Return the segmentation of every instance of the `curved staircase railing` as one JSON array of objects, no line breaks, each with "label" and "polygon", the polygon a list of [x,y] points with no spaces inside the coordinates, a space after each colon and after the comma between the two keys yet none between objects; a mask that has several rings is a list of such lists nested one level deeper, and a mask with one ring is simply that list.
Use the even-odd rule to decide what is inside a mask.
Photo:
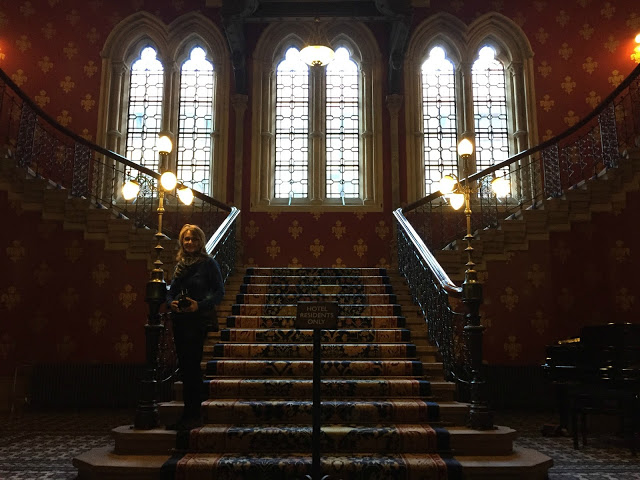
[{"label": "curved staircase railing", "polygon": [[[580,187],[590,180],[596,181],[610,169],[621,167],[627,149],[640,147],[640,65],[603,101],[587,116],[559,135],[491,167],[469,176],[460,183],[473,185],[471,224],[476,237],[488,237],[506,220],[526,217],[530,212],[542,208],[551,208],[546,200],[580,193]],[[439,347],[443,360],[446,378],[460,380],[469,377],[468,347],[461,338],[464,325],[464,313],[457,313],[453,307],[462,297],[462,288],[452,282],[432,252],[441,249],[454,249],[467,232],[465,215],[453,210],[439,191],[395,211],[394,215],[398,223],[398,257],[399,269],[406,278],[415,299],[420,306],[427,320],[430,339]],[[510,182],[511,194],[505,199],[499,199],[491,192],[490,181],[497,175],[503,175]]]},{"label": "curved staircase railing", "polygon": [[[47,188],[66,190],[69,197],[84,201],[96,209],[107,209],[113,212],[115,218],[128,219],[137,227],[157,230],[158,185],[160,174],[141,166],[118,154],[101,147],[65,128],[48,115],[23,92],[4,71],[0,70],[0,144],[9,150],[17,166],[28,176],[48,182]],[[210,239],[210,248],[221,248],[225,242],[213,242],[213,237],[220,226],[224,224],[231,228],[235,222],[224,222],[231,215],[237,218],[237,210],[203,193],[194,191],[194,202],[189,206],[182,205],[174,192],[166,192],[164,199],[163,232],[174,239],[184,223],[198,224]],[[121,187],[128,179],[136,179],[141,186],[141,191],[136,199],[127,202],[122,196]],[[224,263],[231,264],[228,258]]]}]

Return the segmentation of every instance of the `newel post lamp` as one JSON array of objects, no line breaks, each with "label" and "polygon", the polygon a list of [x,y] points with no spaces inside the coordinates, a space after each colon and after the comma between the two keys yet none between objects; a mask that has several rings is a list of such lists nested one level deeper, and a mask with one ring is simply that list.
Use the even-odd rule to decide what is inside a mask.
[{"label": "newel post lamp", "polygon": [[[135,414],[134,429],[151,429],[158,426],[157,382],[156,378],[158,349],[160,336],[165,327],[160,321],[160,309],[166,300],[167,291],[161,255],[163,250],[161,243],[162,239],[166,238],[162,231],[162,221],[165,210],[164,205],[165,192],[172,192],[176,188],[177,182],[176,176],[168,167],[168,156],[172,150],[172,142],[168,136],[161,136],[158,140],[157,147],[159,152],[161,177],[157,188],[158,192],[158,228],[155,235],[156,243],[154,248],[156,256],[146,288],[145,300],[148,305],[148,316],[145,328],[146,354],[146,365],[140,395]],[[127,200],[133,200],[138,194],[140,190],[140,183],[148,182],[147,177],[138,177],[139,179],[127,181],[122,188],[123,197]],[[190,204],[193,199],[193,193],[187,187],[179,187],[177,194],[183,203]]]},{"label": "newel post lamp", "polygon": [[[479,310],[483,300],[482,285],[478,280],[477,273],[473,259],[473,250],[472,241],[474,237],[471,225],[471,199],[473,192],[473,185],[467,180],[463,185],[455,173],[443,177],[440,183],[440,190],[449,200],[452,207],[457,210],[464,204],[466,220],[466,234],[464,238],[467,243],[467,260],[464,281],[462,285],[462,300],[466,307],[464,334],[468,356],[470,399],[469,426],[474,429],[485,430],[493,428],[493,415],[488,407],[486,381],[482,367],[483,357],[482,347],[484,326],[481,324]],[[470,169],[468,164],[473,154],[474,145],[466,138],[458,143],[458,154],[462,161],[464,177],[468,179]]]}]

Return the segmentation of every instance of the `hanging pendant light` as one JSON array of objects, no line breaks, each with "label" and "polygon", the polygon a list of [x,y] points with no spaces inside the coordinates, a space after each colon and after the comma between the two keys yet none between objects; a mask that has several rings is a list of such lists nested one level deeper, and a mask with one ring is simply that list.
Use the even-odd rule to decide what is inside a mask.
[{"label": "hanging pendant light", "polygon": [[319,18],[315,17],[314,30],[312,35],[310,44],[304,47],[300,52],[300,57],[304,62],[310,66],[323,66],[331,62],[334,57],[334,52],[322,35],[319,23]]}]

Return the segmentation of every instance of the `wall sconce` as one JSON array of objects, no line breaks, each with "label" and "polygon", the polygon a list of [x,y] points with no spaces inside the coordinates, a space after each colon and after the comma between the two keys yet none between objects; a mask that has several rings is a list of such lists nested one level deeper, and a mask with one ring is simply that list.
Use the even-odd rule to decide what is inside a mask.
[{"label": "wall sconce", "polygon": [[314,30],[309,45],[305,46],[300,52],[300,57],[308,66],[322,66],[326,65],[332,61],[335,53],[322,33],[320,27],[319,19],[316,16],[314,23]]}]

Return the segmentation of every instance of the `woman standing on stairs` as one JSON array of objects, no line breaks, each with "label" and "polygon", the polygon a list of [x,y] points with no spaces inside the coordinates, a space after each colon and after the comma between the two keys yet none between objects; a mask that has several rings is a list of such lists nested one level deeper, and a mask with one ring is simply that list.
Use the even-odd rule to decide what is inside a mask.
[{"label": "woman standing on stairs", "polygon": [[224,286],[219,265],[205,250],[206,241],[204,232],[197,225],[185,224],[179,233],[179,250],[176,257],[177,261],[167,299],[167,304],[172,312],[174,340],[179,367],[182,374],[184,410],[181,418],[175,426],[167,427],[174,429],[190,429],[201,425],[202,377],[201,366],[204,342],[208,330],[218,331],[218,324],[215,307],[224,296]]}]

